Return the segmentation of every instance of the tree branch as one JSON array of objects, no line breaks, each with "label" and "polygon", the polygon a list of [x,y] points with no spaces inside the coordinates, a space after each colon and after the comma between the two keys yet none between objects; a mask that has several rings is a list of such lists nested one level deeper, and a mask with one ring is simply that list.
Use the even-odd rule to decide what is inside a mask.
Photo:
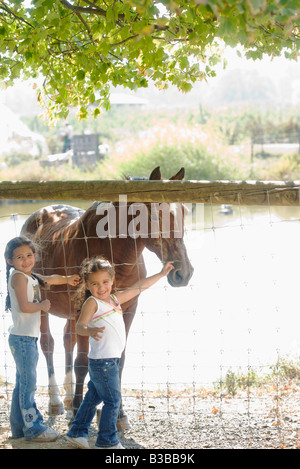
[{"label": "tree branch", "polygon": [[14,18],[26,24],[32,28],[34,29],[34,26],[32,25],[28,22],[22,17],[17,16],[8,6],[3,3],[0,7],[0,9],[4,10],[4,11]]},{"label": "tree branch", "polygon": [[66,0],[60,0],[60,3],[68,9],[74,12],[94,14],[100,16],[106,17],[106,11],[103,9],[97,6],[91,7],[83,7],[76,5],[76,6],[71,4]]},{"label": "tree branch", "polygon": [[[84,0],[90,6],[86,7],[82,7],[77,5],[76,6],[71,4],[66,0],[60,0],[60,3],[68,9],[72,11],[76,14],[78,13],[91,14],[104,17],[106,18],[106,10],[103,9],[97,6],[91,6],[93,5],[90,1]],[[165,31],[169,30],[169,26],[162,26],[155,24],[153,26],[156,31]],[[119,25],[118,21],[120,20],[124,22],[125,21],[125,17],[123,14],[119,14],[117,19],[116,21]],[[137,15],[134,21],[136,21],[140,17]]]}]

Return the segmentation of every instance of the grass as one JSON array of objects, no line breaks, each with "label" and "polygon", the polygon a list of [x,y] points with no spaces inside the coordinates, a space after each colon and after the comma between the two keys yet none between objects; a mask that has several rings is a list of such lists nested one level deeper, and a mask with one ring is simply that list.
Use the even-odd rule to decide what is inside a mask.
[{"label": "grass", "polygon": [[227,395],[233,397],[237,394],[239,390],[243,391],[250,388],[257,389],[270,385],[276,385],[280,382],[285,384],[284,385],[292,383],[298,387],[300,384],[300,362],[296,362],[289,358],[284,358],[280,357],[275,365],[270,365],[268,373],[262,374],[255,368],[249,367],[248,373],[243,373],[240,371],[234,372],[230,367],[228,370],[224,378],[219,381],[214,383],[214,388],[215,392],[222,392]]}]

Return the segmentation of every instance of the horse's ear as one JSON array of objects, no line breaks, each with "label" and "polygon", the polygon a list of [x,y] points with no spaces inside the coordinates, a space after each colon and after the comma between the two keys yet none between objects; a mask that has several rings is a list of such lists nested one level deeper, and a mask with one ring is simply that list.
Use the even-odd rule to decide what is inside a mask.
[{"label": "horse's ear", "polygon": [[158,167],[154,169],[151,174],[149,180],[161,180],[161,176],[160,167]]},{"label": "horse's ear", "polygon": [[170,178],[170,180],[183,180],[185,175],[185,169],[183,168],[181,168],[179,172],[177,174]]}]

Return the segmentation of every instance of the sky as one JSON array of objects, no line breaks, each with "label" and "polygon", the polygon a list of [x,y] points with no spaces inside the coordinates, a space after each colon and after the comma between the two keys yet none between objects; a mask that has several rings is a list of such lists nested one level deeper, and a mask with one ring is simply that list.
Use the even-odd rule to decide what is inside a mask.
[{"label": "sky", "polygon": [[300,60],[294,61],[285,58],[284,54],[278,57],[273,58],[273,59],[265,55],[263,59],[254,61],[254,60],[245,58],[245,56],[241,57],[237,56],[237,50],[230,47],[227,47],[224,52],[224,57],[227,61],[227,65],[225,70],[223,70],[223,66],[220,63],[217,69],[218,77],[225,73],[229,70],[233,70],[239,68],[245,70],[255,70],[259,69],[262,74],[270,75],[273,79],[279,78],[286,74],[287,68],[291,66],[296,66],[300,69]]}]

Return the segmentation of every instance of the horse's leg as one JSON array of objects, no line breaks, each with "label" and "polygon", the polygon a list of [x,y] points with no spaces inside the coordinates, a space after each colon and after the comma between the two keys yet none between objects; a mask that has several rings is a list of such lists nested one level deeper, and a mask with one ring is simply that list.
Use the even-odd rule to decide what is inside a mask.
[{"label": "horse's leg", "polygon": [[[117,422],[117,427],[118,431],[127,430],[125,429],[130,429],[130,424],[127,416],[124,411],[122,397],[121,400]],[[120,383],[122,379],[122,374],[124,366],[125,360],[125,352],[126,348],[125,348],[122,354],[120,361],[119,367]]]},{"label": "horse's leg", "polygon": [[72,409],[72,402],[74,394],[74,389],[73,366],[73,351],[77,340],[75,330],[75,320],[68,318],[66,324],[64,328],[64,337],[65,359],[65,375],[64,384],[65,394],[64,403],[65,409],[70,410]]},{"label": "horse's leg", "polygon": [[[119,431],[128,429],[130,428],[130,424],[127,416],[124,411],[123,406],[122,400],[121,400],[118,417],[117,423],[117,427]],[[135,304],[125,311],[124,312],[124,320],[126,332],[126,337],[128,336],[131,325],[135,315],[137,304]],[[124,366],[125,360],[125,355],[126,347],[125,347],[120,360],[119,370],[120,378],[120,382],[122,379],[122,374]]]},{"label": "horse's leg", "polygon": [[74,416],[74,418],[79,408],[83,398],[83,389],[85,378],[88,372],[88,361],[89,341],[89,337],[77,335],[77,356],[75,360],[74,367],[75,374],[76,378],[76,382],[75,393],[72,405]]},{"label": "horse's leg", "polygon": [[60,396],[59,389],[56,382],[54,370],[53,354],[54,348],[54,340],[50,332],[49,322],[49,318],[47,313],[42,312],[41,317],[41,335],[40,340],[41,348],[46,359],[47,367],[48,371],[49,387],[49,411],[50,415],[58,415],[63,414],[64,410],[62,400],[61,402]]}]

